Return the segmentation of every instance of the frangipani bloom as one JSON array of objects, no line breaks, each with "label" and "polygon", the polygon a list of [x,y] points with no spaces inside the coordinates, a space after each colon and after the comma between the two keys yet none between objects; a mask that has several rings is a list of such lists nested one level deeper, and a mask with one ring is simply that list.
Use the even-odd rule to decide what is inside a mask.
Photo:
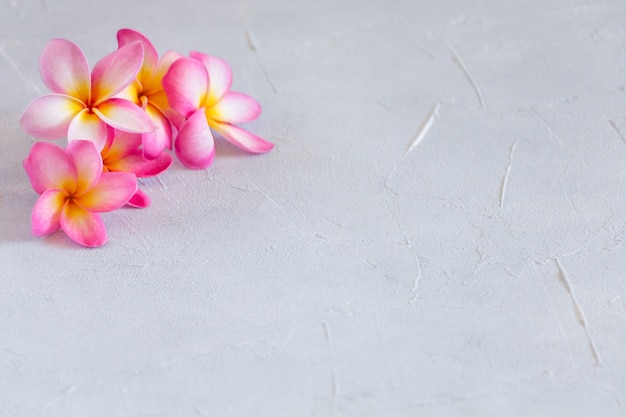
[{"label": "frangipani bloom", "polygon": [[[150,160],[146,160],[141,149],[142,139],[142,135],[129,133],[115,130],[110,128],[107,142],[101,153],[103,161],[103,172],[129,172],[135,174],[136,177],[147,177],[157,175],[169,168],[173,161],[172,156],[168,153],[161,153],[157,158]],[[143,208],[150,205],[150,198],[140,189],[138,189],[127,204],[134,207]]]},{"label": "frangipani bloom", "polygon": [[142,44],[144,51],[144,58],[142,66],[135,80],[117,96],[130,100],[142,108],[150,118],[156,127],[155,131],[142,134],[143,150],[144,156],[149,159],[157,158],[165,148],[172,149],[172,130],[168,115],[171,111],[162,84],[162,79],[174,61],[182,56],[178,53],[170,51],[165,53],[160,59],[156,50],[150,41],[140,33],[130,29],[120,29],[117,34],[119,48],[138,41]]},{"label": "frangipani bloom", "polygon": [[135,175],[126,172],[104,173],[101,155],[91,141],[76,140],[69,143],[66,150],[47,142],[39,142],[34,144],[28,157],[23,163],[33,188],[40,196],[32,211],[32,232],[38,236],[44,236],[61,229],[73,240],[82,245],[90,247],[100,246],[108,241],[104,224],[97,213],[112,211],[126,204],[137,190],[137,183]]},{"label": "frangipani bloom", "polygon": [[181,125],[175,143],[176,154],[181,162],[188,167],[196,169],[204,168],[210,165],[214,157],[214,141],[210,127],[230,142],[247,151],[255,153],[263,153],[272,149],[275,145],[233,124],[253,121],[260,115],[261,107],[254,99],[244,94],[229,91],[232,81],[232,72],[227,63],[221,59],[193,51],[190,58],[181,58],[174,62],[163,79],[163,83],[170,107],[185,117],[186,121]]},{"label": "frangipani bloom", "polygon": [[88,247],[99,246],[107,242],[107,233],[98,213],[115,210],[126,204],[136,207],[148,207],[151,199],[138,188],[138,177],[158,175],[172,165],[172,156],[164,149],[171,149],[175,133],[175,150],[181,162],[188,167],[198,169],[210,166],[215,154],[213,130],[238,147],[253,153],[267,153],[275,145],[235,125],[254,120],[261,114],[261,107],[254,99],[244,94],[230,91],[232,76],[230,66],[221,59],[193,51],[188,58],[171,51],[160,57],[151,42],[143,35],[130,29],[122,29],[117,32],[118,49],[98,61],[91,71],[85,56],[77,45],[65,39],[55,39],[46,44],[39,60],[41,77],[52,93],[36,99],[27,106],[20,120],[21,127],[29,134],[42,139],[68,138],[68,146],[64,149],[47,142],[35,143],[23,164],[34,190],[40,195],[32,211],[32,232],[39,237],[61,229],[74,241]]},{"label": "frangipani bloom", "polygon": [[120,130],[136,133],[151,132],[156,128],[144,111],[128,100],[113,97],[134,81],[141,67],[143,59],[143,48],[140,42],[131,43],[111,53],[99,61],[90,72],[86,57],[77,45],[65,39],[53,39],[45,46],[40,59],[40,70],[43,81],[53,94],[43,96],[33,101],[25,110],[20,121],[22,127],[27,133],[42,139],[56,139],[68,136],[68,141],[79,140],[92,140],[99,151],[103,148],[107,137],[107,125]]}]

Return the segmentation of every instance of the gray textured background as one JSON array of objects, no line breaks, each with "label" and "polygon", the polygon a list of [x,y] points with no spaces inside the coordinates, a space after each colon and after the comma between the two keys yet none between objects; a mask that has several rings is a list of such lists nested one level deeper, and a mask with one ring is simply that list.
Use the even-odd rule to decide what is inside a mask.
[{"label": "gray textured background", "polygon": [[[184,417],[189,416],[503,416],[622,416],[626,414],[626,260],[625,252],[626,216],[626,6],[621,1],[333,1],[131,2],[33,1],[1,0],[0,9],[0,416]],[[17,124],[24,106],[46,90],[36,67],[43,44],[54,36],[71,39],[83,48],[91,64],[116,47],[115,31],[123,26],[139,30],[151,39],[160,52],[198,50],[225,58],[234,69],[234,89],[253,95],[265,107],[261,119],[246,126],[277,145],[269,155],[249,156],[219,140],[215,165],[203,171],[184,170],[179,163],[158,178],[142,182],[154,205],[146,210],[123,209],[103,216],[111,242],[96,250],[81,249],[60,233],[41,239],[30,235],[30,211],[36,198],[20,165],[33,141]]]}]

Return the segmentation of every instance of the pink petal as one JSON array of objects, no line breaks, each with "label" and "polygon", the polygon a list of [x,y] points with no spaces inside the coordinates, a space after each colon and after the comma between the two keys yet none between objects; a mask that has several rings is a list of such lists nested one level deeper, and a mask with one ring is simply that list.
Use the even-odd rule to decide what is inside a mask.
[{"label": "pink petal", "polygon": [[21,117],[20,122],[21,127],[29,134],[41,139],[58,139],[67,136],[68,129],[71,121],[84,107],[83,103],[69,96],[60,94],[52,94],[39,97],[28,105]]},{"label": "pink petal", "polygon": [[232,123],[240,123],[247,122],[257,119],[261,112],[261,107],[259,103],[251,97],[242,93],[232,92],[228,92],[223,98],[212,106],[208,108],[206,112],[207,118],[221,122]]},{"label": "pink petal", "polygon": [[106,143],[107,137],[107,126],[95,113],[91,112],[87,109],[84,109],[74,117],[69,126],[68,133],[68,141],[79,140],[88,140],[94,143],[98,151],[102,150]]},{"label": "pink petal", "polygon": [[135,174],[124,172],[106,172],[101,175],[99,182],[91,189],[84,194],[75,198],[75,201],[87,210],[97,212],[106,212],[114,210],[126,204],[137,190],[137,182]]},{"label": "pink petal", "polygon": [[107,155],[108,155],[110,149],[113,143],[113,141],[116,131],[115,129],[109,126],[107,126],[107,136],[105,144],[102,150],[101,149],[101,154],[103,158]]},{"label": "pink petal", "polygon": [[60,216],[69,195],[64,191],[55,189],[51,189],[44,192],[35,203],[32,214],[32,233],[37,236],[45,236],[59,229],[60,227]]},{"label": "pink petal", "polygon": [[107,124],[117,129],[133,133],[143,133],[152,132],[155,128],[154,124],[142,109],[133,103],[124,99],[112,98],[93,108],[93,111]]},{"label": "pink petal", "polygon": [[155,107],[149,104],[145,108],[145,113],[149,116],[153,123],[157,127],[153,132],[147,133],[142,135],[142,139],[144,156],[148,159],[153,159],[159,156],[165,148],[172,149],[172,131],[171,124],[168,118],[164,115]]},{"label": "pink petal", "polygon": [[163,77],[168,71],[173,63],[179,59],[185,57],[178,52],[172,51],[166,51],[161,57],[158,62],[157,66],[157,70],[155,74],[155,78],[162,79]]},{"label": "pink petal", "polygon": [[225,123],[211,123],[211,127],[214,129],[227,140],[240,148],[253,153],[264,153],[269,151],[274,147],[273,143],[268,142],[252,133],[233,125]]},{"label": "pink petal", "polygon": [[169,70],[163,79],[163,86],[167,95],[170,107],[187,117],[203,106],[207,97],[209,85],[208,75],[206,70],[200,62],[189,58],[181,58],[172,64]]},{"label": "pink petal", "polygon": [[168,153],[164,152],[156,158],[151,160],[146,160],[142,166],[134,172],[139,177],[148,177],[157,175],[165,171],[172,165],[173,161],[173,157]]},{"label": "pink petal", "polygon": [[[172,110],[170,110],[166,115],[175,129],[178,131],[186,121],[186,117],[183,115],[179,113]],[[175,133],[173,131],[172,136],[175,137]]]},{"label": "pink petal", "polygon": [[175,142],[175,146],[176,154],[181,162],[186,166],[192,169],[201,169],[210,165],[214,158],[215,151],[213,138],[204,113],[204,109],[200,108],[182,125]]},{"label": "pink petal", "polygon": [[86,57],[77,45],[65,39],[53,39],[47,43],[43,50],[39,61],[41,77],[48,88],[55,93],[65,94],[76,98],[86,103],[90,98],[91,74],[90,76],[89,67]]},{"label": "pink petal", "polygon": [[124,46],[102,58],[95,66],[92,73],[91,103],[96,106],[113,96],[121,91],[134,81],[141,67],[143,59],[143,49],[141,42],[137,41]]},{"label": "pink petal", "polygon": [[156,69],[158,60],[158,53],[152,44],[145,36],[138,32],[131,29],[120,29],[117,33],[118,48],[139,40],[144,48],[144,58],[142,66],[142,79],[148,76],[152,76]]},{"label": "pink petal", "polygon": [[131,199],[127,202],[127,205],[137,208],[145,208],[151,205],[151,201],[148,195],[144,193],[141,189],[138,189]]},{"label": "pink petal", "polygon": [[77,204],[69,201],[63,208],[60,218],[60,223],[61,227],[64,231],[71,239],[80,244],[89,247],[95,247],[103,245],[107,240],[107,234],[103,223],[98,214],[93,213]]},{"label": "pink petal", "polygon": [[143,156],[141,149],[135,149],[134,151],[118,158],[114,159],[106,159],[105,162],[106,169],[110,172],[125,172],[132,173],[139,177],[138,173],[142,170],[143,165],[148,162]]},{"label": "pink petal", "polygon": [[138,177],[145,177],[157,175],[164,171],[171,166],[173,159],[171,155],[167,153],[163,153],[156,158],[151,160],[148,160],[143,157],[141,150],[136,150],[134,154],[128,155],[123,158],[109,162],[106,165],[107,169],[112,172],[129,172],[133,173]]},{"label": "pink petal", "polygon": [[210,106],[218,101],[227,93],[231,86],[232,82],[232,72],[227,62],[219,58],[201,53],[196,51],[192,51],[189,56],[201,62],[206,69],[209,75],[209,95],[206,105]]},{"label": "pink petal", "polygon": [[29,155],[24,162],[24,167],[28,175],[34,190],[39,194],[41,194],[50,189],[60,189],[71,193],[75,192],[77,171],[70,156],[64,150],[57,146],[47,142],[37,142],[32,147]]},{"label": "pink petal", "polygon": [[114,161],[136,152],[141,144],[142,138],[141,134],[126,132],[109,128],[114,131],[114,134],[110,141],[102,152],[103,158],[108,161]]},{"label": "pink petal", "polygon": [[94,186],[99,180],[102,173],[103,162],[100,154],[96,149],[95,145],[91,141],[79,140],[69,142],[66,151],[73,160],[77,173],[77,183],[75,191],[75,195],[80,195]]}]

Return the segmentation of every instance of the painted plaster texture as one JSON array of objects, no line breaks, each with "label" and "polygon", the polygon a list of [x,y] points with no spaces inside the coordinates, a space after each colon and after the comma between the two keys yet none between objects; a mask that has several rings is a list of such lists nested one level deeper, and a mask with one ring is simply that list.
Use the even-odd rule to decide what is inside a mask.
[{"label": "painted plaster texture", "polygon": [[[545,1],[435,0],[413,1],[100,1],[2,0],[0,10],[0,416],[101,417],[160,416],[625,416],[626,408],[626,6],[622,1],[549,0]],[[125,209],[103,215],[111,241],[95,251],[79,247],[60,233],[41,239],[30,235],[30,211],[36,199],[21,164],[34,140],[19,129],[18,120],[26,104],[47,90],[37,74],[40,49],[50,38],[69,38],[83,48],[91,64],[116,47],[115,32],[124,26],[146,33],[160,52],[198,50],[225,58],[234,70],[234,89],[255,96],[265,108],[261,118],[246,127],[277,145],[269,154],[250,156],[218,140],[216,161],[208,170],[190,171],[178,164],[158,178],[141,181],[153,204],[146,210]]]}]

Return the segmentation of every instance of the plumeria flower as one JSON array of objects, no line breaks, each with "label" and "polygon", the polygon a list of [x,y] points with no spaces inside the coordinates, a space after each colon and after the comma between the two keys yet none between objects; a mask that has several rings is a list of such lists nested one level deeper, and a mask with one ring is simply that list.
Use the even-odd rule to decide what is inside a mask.
[{"label": "plumeria flower", "polygon": [[[101,153],[103,161],[103,172],[129,172],[135,174],[136,177],[147,177],[157,175],[169,168],[173,161],[172,156],[168,153],[161,153],[157,158],[149,160],[145,159],[141,148],[142,142],[142,135],[118,131],[110,128],[107,142]],[[143,208],[150,205],[150,199],[139,187],[127,204],[134,207]]]},{"label": "plumeria flower", "polygon": [[113,97],[133,82],[141,67],[143,59],[143,48],[141,42],[133,42],[109,54],[99,61],[90,72],[86,57],[77,45],[65,39],[53,39],[44,47],[40,60],[40,70],[43,81],[53,94],[43,96],[33,101],[25,110],[20,121],[21,125],[26,132],[41,139],[57,139],[67,136],[69,141],[85,139],[93,141],[98,150],[103,149],[107,136],[107,125],[120,130],[136,133],[151,132],[156,128],[144,111],[128,100]]},{"label": "plumeria flower", "polygon": [[137,190],[137,182],[134,174],[125,172],[103,173],[103,165],[101,155],[91,141],[76,140],[69,143],[66,150],[47,142],[38,142],[34,144],[28,157],[23,163],[33,188],[40,196],[35,204],[32,214],[32,231],[37,236],[44,236],[61,229],[73,240],[84,246],[95,247],[107,242],[107,232],[98,213],[112,211],[126,204]]},{"label": "plumeria flower", "polygon": [[254,120],[260,115],[261,107],[254,99],[245,94],[229,91],[232,81],[232,72],[227,63],[221,59],[197,52],[191,52],[190,58],[181,58],[174,62],[163,79],[163,84],[171,108],[181,114],[186,120],[180,127],[175,143],[175,151],[180,161],[189,168],[200,169],[209,166],[213,160],[215,151],[211,128],[233,144],[249,152],[258,153],[267,152],[273,148],[273,144],[235,125],[235,124]]},{"label": "plumeria flower", "polygon": [[156,128],[153,132],[143,134],[142,139],[144,156],[149,159],[155,159],[162,153],[165,148],[172,149],[172,128],[168,115],[171,111],[162,84],[163,77],[169,69],[172,63],[182,56],[177,52],[168,51],[160,58],[152,43],[142,34],[130,29],[122,29],[117,32],[118,44],[120,48],[138,41],[142,44],[144,51],[144,58],[142,66],[135,80],[117,96],[128,99],[142,108],[151,119]]}]

